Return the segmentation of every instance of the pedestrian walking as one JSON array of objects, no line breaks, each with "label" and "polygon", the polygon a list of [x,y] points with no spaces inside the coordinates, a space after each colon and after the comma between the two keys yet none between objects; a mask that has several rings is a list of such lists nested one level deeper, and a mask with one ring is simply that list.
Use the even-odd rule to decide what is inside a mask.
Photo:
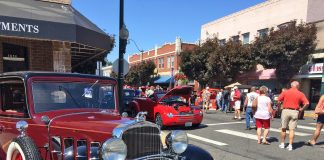
[{"label": "pedestrian walking", "polygon": [[[260,89],[260,95],[255,98],[253,102],[253,107],[256,107],[256,111],[254,116],[256,120],[257,134],[258,139],[257,143],[260,144],[262,144],[260,143],[268,145],[270,144],[266,139],[267,135],[268,136],[270,125],[270,121],[272,110],[271,99],[267,96],[268,88],[265,86],[261,86]],[[263,137],[261,142],[262,127],[264,128]]]},{"label": "pedestrian walking", "polygon": [[146,97],[149,97],[153,95],[154,93],[154,88],[155,90],[154,86],[150,86],[145,92]]},{"label": "pedestrian walking", "polygon": [[228,89],[226,89],[223,91],[222,98],[222,111],[226,113],[227,113],[229,105],[230,99],[230,93]]},{"label": "pedestrian walking", "polygon": [[217,94],[216,99],[217,105],[217,109],[220,110],[222,109],[222,94],[223,90],[221,89]]},{"label": "pedestrian walking", "polygon": [[235,112],[234,113],[234,119],[242,120],[241,119],[240,110],[241,106],[241,102],[240,98],[241,100],[241,95],[239,90],[237,86],[235,86],[234,89],[234,93],[233,97],[234,105]]},{"label": "pedestrian walking", "polygon": [[206,87],[206,88],[202,94],[203,102],[203,107],[204,111],[209,109],[210,103],[210,98],[211,94],[209,90],[209,87]]},{"label": "pedestrian walking", "polygon": [[[293,149],[294,131],[297,126],[298,117],[299,113],[306,109],[309,104],[309,102],[304,94],[298,90],[299,88],[299,82],[295,81],[294,81],[292,82],[291,83],[291,88],[281,93],[278,98],[278,101],[283,102],[283,108],[281,116],[281,123],[282,127],[281,132],[281,144],[278,146],[281,148],[285,148],[285,145],[286,131],[289,126],[289,144],[286,148],[290,151],[294,150]],[[300,103],[304,106],[300,108]]]},{"label": "pedestrian walking", "polygon": [[245,108],[246,106],[246,115],[245,113],[246,121],[246,130],[250,130],[251,129],[250,122],[250,117],[252,120],[254,125],[256,124],[255,119],[253,115],[252,108],[252,104],[255,98],[256,98],[260,95],[254,91],[256,91],[256,87],[251,87],[250,92],[251,93],[248,93],[245,99],[244,106]]},{"label": "pedestrian walking", "polygon": [[[312,139],[307,142],[306,141],[306,145],[313,146],[317,143],[316,142],[320,135],[321,131],[323,127],[324,121],[324,95],[322,95],[315,109],[315,114],[319,115],[318,116],[316,125],[316,129],[313,135]],[[322,147],[324,147],[323,145]]]}]

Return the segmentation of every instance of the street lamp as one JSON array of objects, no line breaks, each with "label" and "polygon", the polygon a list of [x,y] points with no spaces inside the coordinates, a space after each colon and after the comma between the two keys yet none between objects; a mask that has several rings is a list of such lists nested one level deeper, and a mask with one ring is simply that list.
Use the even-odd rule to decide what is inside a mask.
[{"label": "street lamp", "polygon": [[172,65],[171,70],[171,75],[169,87],[171,90],[172,88],[173,75],[174,73],[173,74],[174,70],[174,67]]},{"label": "street lamp", "polygon": [[118,70],[118,85],[119,111],[121,113],[124,107],[123,102],[123,92],[124,76],[123,71],[124,67],[123,65],[124,55],[126,51],[126,47],[128,38],[129,37],[129,33],[124,23],[124,0],[120,0],[120,10],[119,29],[119,51]]}]

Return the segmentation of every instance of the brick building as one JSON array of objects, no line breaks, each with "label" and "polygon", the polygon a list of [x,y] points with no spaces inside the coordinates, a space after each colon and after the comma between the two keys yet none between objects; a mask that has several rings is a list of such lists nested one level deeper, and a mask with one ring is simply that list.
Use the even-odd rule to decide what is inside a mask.
[{"label": "brick building", "polygon": [[157,67],[156,72],[159,76],[159,77],[155,82],[155,84],[169,84],[172,79],[172,75],[174,75],[179,72],[180,68],[179,64],[180,62],[180,55],[179,57],[180,52],[186,50],[190,50],[197,46],[195,45],[197,44],[189,43],[185,43],[178,37],[177,37],[174,43],[167,43],[163,45],[160,47],[157,46],[153,49],[146,51],[142,53],[137,53],[133,54],[128,57],[128,61],[130,65],[131,66],[137,63],[148,60],[152,60],[155,62],[156,66]]},{"label": "brick building", "polygon": [[113,43],[113,39],[71,6],[71,0],[0,0],[0,73],[5,72],[27,70],[66,72],[77,71],[78,67],[87,62],[103,56],[112,49]]}]

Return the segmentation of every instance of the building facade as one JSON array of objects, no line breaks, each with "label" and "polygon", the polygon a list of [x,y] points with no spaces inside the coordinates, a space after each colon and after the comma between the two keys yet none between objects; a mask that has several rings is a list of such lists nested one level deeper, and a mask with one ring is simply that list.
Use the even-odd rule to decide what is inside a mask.
[{"label": "building facade", "polygon": [[[312,107],[317,103],[319,99],[322,80],[324,53],[322,53],[324,46],[324,0],[268,0],[264,2],[251,7],[202,25],[201,30],[201,40],[203,41],[209,38],[216,37],[220,40],[220,43],[224,43],[230,39],[235,40],[239,40],[244,44],[250,43],[254,41],[255,37],[266,35],[271,28],[277,29],[290,23],[302,23],[315,24],[317,27],[317,50],[318,52],[314,53],[307,64],[301,70],[300,74],[296,75],[294,78],[299,80],[303,91],[308,97],[313,104]],[[271,69],[262,69],[258,68],[256,72],[258,76],[252,76],[250,75],[243,77],[244,83],[255,85],[265,84],[269,86],[273,89],[278,86],[275,75],[275,70]]]},{"label": "building facade", "polygon": [[181,51],[194,49],[196,46],[196,44],[190,43],[185,43],[178,37],[177,37],[174,43],[167,43],[161,46],[162,47],[155,46],[155,48],[141,53],[137,53],[133,54],[128,57],[128,61],[130,65],[131,66],[140,62],[150,60],[154,61],[155,64],[157,69],[156,68],[156,73],[158,74],[160,78],[155,81],[156,84],[168,84],[172,78],[174,74],[179,73],[180,69],[179,62],[180,64],[180,55]]},{"label": "building facade", "polygon": [[[90,61],[102,57],[108,52],[110,52],[113,46],[113,38],[108,35],[71,6],[71,0],[0,0],[0,73],[4,72],[19,71],[44,71],[65,72],[80,71],[77,68]],[[96,70],[94,66],[93,72]]]}]

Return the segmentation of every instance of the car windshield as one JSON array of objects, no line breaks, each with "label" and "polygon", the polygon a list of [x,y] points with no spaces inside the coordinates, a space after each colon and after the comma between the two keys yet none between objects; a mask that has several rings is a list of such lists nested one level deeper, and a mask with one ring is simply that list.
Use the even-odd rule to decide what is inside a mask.
[{"label": "car windshield", "polygon": [[165,93],[158,93],[156,94],[158,98],[159,99],[165,95]]},{"label": "car windshield", "polygon": [[36,113],[51,111],[56,110],[68,109],[87,108],[110,109],[115,109],[115,100],[114,85],[108,84],[101,84],[96,81],[95,83],[77,82],[33,82],[32,87],[33,98],[34,104],[34,109]]},{"label": "car windshield", "polygon": [[135,91],[133,90],[126,90],[122,91],[124,92],[124,97],[135,97]]},{"label": "car windshield", "polygon": [[174,102],[182,102],[186,103],[186,99],[184,97],[178,96],[169,96],[171,97],[164,98],[161,102],[167,103]]}]

